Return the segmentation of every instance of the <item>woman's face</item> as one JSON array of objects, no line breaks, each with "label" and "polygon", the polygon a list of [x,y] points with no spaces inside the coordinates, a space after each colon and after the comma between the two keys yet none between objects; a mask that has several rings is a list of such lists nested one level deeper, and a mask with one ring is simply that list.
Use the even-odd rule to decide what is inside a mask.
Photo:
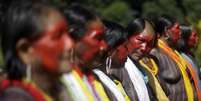
[{"label": "woman's face", "polygon": [[[88,28],[88,30],[82,39],[80,41],[78,46],[77,44],[77,49],[76,49],[78,54],[80,55],[80,58],[88,68],[93,68],[98,65],[101,65],[102,58],[100,57],[102,57],[104,52],[102,51],[106,50],[107,46],[106,42],[103,39],[104,32],[104,28],[101,23],[101,22],[94,21]],[[94,27],[89,27],[92,26]]]},{"label": "woman's face", "polygon": [[146,23],[148,24],[145,24],[145,29],[140,33],[135,34],[128,39],[128,43],[127,44],[128,50],[131,55],[135,60],[139,60],[140,58],[146,54],[148,54],[150,51],[154,46],[155,39],[156,35],[155,36],[154,31],[150,24]]},{"label": "woman's face", "polygon": [[169,30],[168,28],[169,34],[174,44],[176,44],[179,39],[181,38],[181,34],[180,27],[179,23],[175,23]]},{"label": "woman's face", "polygon": [[128,53],[127,49],[124,45],[124,43],[122,44],[115,49],[112,54],[110,54],[112,59],[112,63],[113,67],[118,67],[116,68],[123,66],[126,60]]},{"label": "woman's face", "polygon": [[189,48],[195,47],[197,45],[199,37],[198,36],[196,31],[192,31],[192,32],[188,39],[187,43]]},{"label": "woman's face", "polygon": [[[45,20],[44,23],[44,31],[41,33],[42,35],[39,39],[34,42],[33,42],[32,46],[34,51],[34,54],[39,61],[40,59],[40,62],[43,68],[47,71],[53,73],[58,73],[68,71],[65,69],[69,69],[70,67],[69,63],[68,63],[70,60],[70,51],[73,47],[74,42],[73,41],[69,36],[66,30],[66,23],[63,17],[57,12],[51,12]],[[65,64],[67,65],[62,65]]]}]

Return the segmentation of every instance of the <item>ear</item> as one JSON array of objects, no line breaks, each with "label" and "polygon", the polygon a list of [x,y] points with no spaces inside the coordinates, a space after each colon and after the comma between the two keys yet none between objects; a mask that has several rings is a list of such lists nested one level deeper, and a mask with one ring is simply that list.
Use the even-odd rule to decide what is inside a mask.
[{"label": "ear", "polygon": [[168,38],[171,36],[169,35],[170,33],[167,27],[165,27],[164,35],[167,39]]},{"label": "ear", "polygon": [[18,57],[22,60],[22,62],[26,64],[30,64],[31,62],[31,58],[29,58],[33,56],[31,56],[32,50],[32,48],[30,43],[27,39],[23,38],[24,39],[20,39],[18,42],[17,40],[16,47]]}]

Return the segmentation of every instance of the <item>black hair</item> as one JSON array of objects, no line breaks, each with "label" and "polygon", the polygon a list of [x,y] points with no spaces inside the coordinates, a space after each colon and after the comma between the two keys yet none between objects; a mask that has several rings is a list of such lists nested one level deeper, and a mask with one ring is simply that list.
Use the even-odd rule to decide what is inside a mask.
[{"label": "black hair", "polygon": [[156,20],[155,20],[154,24],[155,22],[155,30],[158,34],[159,32],[160,37],[165,31],[165,30],[170,28],[176,23],[176,19],[167,15],[163,15],[161,16]]},{"label": "black hair", "polygon": [[87,30],[87,24],[91,21],[95,20],[98,17],[88,9],[85,7],[81,5],[77,4],[72,4],[72,5],[68,7],[70,8],[65,7],[61,8],[62,12],[63,12],[65,17],[68,22],[69,26],[69,31],[71,36],[76,40],[77,40],[84,36],[84,35]]},{"label": "black hair", "polygon": [[112,21],[107,20],[103,20],[103,22],[106,28],[106,33],[105,31],[104,39],[109,46],[111,48],[115,48],[122,44],[126,39],[127,33],[124,27],[117,23]]},{"label": "black hair", "polygon": [[134,20],[129,23],[126,29],[128,33],[128,36],[126,37],[130,37],[131,35],[140,33],[144,30],[145,26],[145,21],[146,21],[150,24],[151,24],[152,27],[154,27],[154,26],[151,20],[147,18],[138,18]]},{"label": "black hair", "polygon": [[26,67],[19,58],[17,54],[16,45],[16,44],[20,39],[25,38],[30,39],[30,40],[38,38],[44,30],[44,28],[41,28],[41,23],[42,25],[41,19],[45,16],[47,16],[47,13],[51,10],[47,8],[52,8],[52,6],[45,4],[37,2],[25,1],[22,2],[13,2],[10,6],[6,13],[5,14],[3,22],[2,20],[3,27],[1,31],[2,35],[1,34],[2,38],[1,40],[2,42],[2,51],[4,56],[5,66],[5,70],[8,74],[8,78],[11,79],[22,79],[26,74],[25,75]]}]

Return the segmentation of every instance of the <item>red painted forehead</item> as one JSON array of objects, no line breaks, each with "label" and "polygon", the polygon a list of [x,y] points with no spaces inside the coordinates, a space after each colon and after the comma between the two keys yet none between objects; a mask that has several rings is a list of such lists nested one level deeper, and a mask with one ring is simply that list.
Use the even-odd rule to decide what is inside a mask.
[{"label": "red painted forehead", "polygon": [[67,30],[66,32],[67,24],[66,22],[65,19],[59,19],[54,21],[44,22],[46,23],[42,25],[46,27],[43,27],[42,32],[41,32],[39,37],[36,37],[30,38],[30,41],[36,41],[35,38],[37,38],[37,40],[41,38],[43,36],[47,36],[45,35],[51,36],[49,35],[56,36],[54,37],[61,36],[59,35],[66,33],[64,34],[68,34]]},{"label": "red painted forehead", "polygon": [[102,27],[98,27],[90,29],[89,30],[86,35],[89,35],[91,37],[102,35],[104,34],[104,28]]},{"label": "red painted forehead", "polygon": [[179,22],[175,22],[174,25],[175,27],[179,27],[180,26]]},{"label": "red painted forehead", "polygon": [[46,33],[48,30],[48,32],[52,32],[56,30],[62,29],[66,29],[68,27],[66,21],[64,19],[60,19],[60,20],[53,22],[47,22],[45,29]]},{"label": "red painted forehead", "polygon": [[180,31],[180,24],[178,22],[174,23],[174,25],[169,29],[174,29],[172,30],[179,29]]},{"label": "red painted forehead", "polygon": [[130,37],[128,38],[131,39],[135,37],[150,38],[149,39],[153,36],[155,35],[151,33],[145,33],[141,32],[143,33],[136,33],[134,34]]}]

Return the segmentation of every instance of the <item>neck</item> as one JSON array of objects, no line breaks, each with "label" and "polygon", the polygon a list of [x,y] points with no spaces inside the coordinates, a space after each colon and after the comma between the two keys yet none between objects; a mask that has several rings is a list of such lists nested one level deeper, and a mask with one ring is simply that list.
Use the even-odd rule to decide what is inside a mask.
[{"label": "neck", "polygon": [[82,61],[79,57],[75,57],[74,62],[74,66],[75,64],[77,68],[78,67],[81,71],[82,73],[86,74],[90,72],[91,71],[88,67],[88,66],[85,65],[84,61]]},{"label": "neck", "polygon": [[51,96],[53,96],[53,98],[57,98],[58,91],[57,91],[58,89],[57,88],[59,83],[58,79],[59,80],[58,76],[55,76],[51,75],[43,70],[35,68],[33,68],[32,71],[32,80],[42,91]]},{"label": "neck", "polygon": [[103,72],[106,73],[106,62],[105,64],[106,60],[105,58],[105,60],[102,64],[102,65],[97,68],[99,69]]},{"label": "neck", "polygon": [[116,59],[112,59],[111,65],[111,69],[118,69],[123,68],[127,58],[125,57],[126,58],[120,61]]},{"label": "neck", "polygon": [[159,38],[164,42],[170,47],[173,49],[175,49],[175,46],[170,39],[170,38],[163,37]]}]

